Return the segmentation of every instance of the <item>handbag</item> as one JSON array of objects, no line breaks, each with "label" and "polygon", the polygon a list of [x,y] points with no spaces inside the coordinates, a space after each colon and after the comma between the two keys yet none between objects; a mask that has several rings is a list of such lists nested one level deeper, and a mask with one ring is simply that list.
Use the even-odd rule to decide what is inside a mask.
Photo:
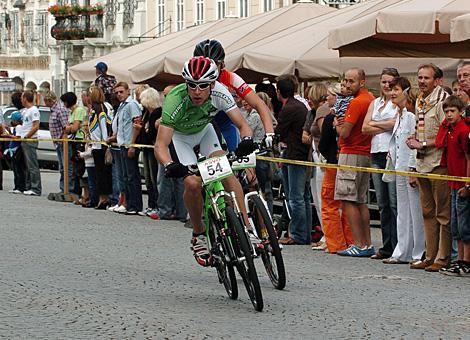
[{"label": "handbag", "polygon": [[111,151],[110,148],[107,148],[105,152],[104,159],[105,165],[112,165],[113,161],[113,156]]}]

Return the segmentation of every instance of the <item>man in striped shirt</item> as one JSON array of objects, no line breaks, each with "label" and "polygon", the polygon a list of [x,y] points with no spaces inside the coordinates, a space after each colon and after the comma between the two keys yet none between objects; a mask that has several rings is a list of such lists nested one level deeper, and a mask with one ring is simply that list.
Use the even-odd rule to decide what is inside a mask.
[{"label": "man in striped shirt", "polygon": [[[441,123],[446,117],[441,104],[448,95],[439,84],[441,71],[435,64],[423,64],[418,69],[418,83],[420,92],[416,102],[415,112],[417,124],[415,135],[408,137],[407,144],[409,148],[417,151],[416,169],[409,170],[424,173],[446,175],[448,169],[440,165],[442,150],[436,148],[435,140],[437,132]],[[436,272],[450,263],[451,247],[450,212],[450,191],[446,181],[423,178],[419,178],[420,197],[424,219],[426,246],[426,259],[411,264],[411,269],[424,269],[431,272]],[[410,182],[416,182],[416,178],[410,178]]]},{"label": "man in striped shirt", "polygon": [[[49,129],[51,136],[51,138],[56,139],[62,138],[64,132],[64,128],[68,125],[69,111],[60,100],[58,100],[54,92],[49,91],[44,96],[45,105],[51,109],[51,113],[49,117]],[[56,149],[58,159],[60,178],[59,183],[60,191],[64,192],[64,168],[63,155],[64,157],[63,143],[59,142],[53,142]],[[69,163],[68,172],[69,190],[73,188],[72,184],[73,178],[73,168],[70,162],[70,158],[72,154],[71,149],[69,149]]]}]

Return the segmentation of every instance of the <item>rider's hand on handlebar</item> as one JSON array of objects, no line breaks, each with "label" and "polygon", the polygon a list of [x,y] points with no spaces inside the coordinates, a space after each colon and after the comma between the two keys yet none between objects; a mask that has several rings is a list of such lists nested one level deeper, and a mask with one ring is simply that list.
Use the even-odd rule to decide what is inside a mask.
[{"label": "rider's hand on handlebar", "polygon": [[242,141],[238,144],[237,148],[235,151],[235,153],[237,157],[241,157],[246,156],[252,153],[257,149],[257,145],[256,144],[251,137],[245,136],[247,137],[243,137]]},{"label": "rider's hand on handlebar", "polygon": [[186,176],[188,173],[188,167],[183,165],[179,163],[171,163],[165,166],[165,176],[168,178],[180,178]]}]

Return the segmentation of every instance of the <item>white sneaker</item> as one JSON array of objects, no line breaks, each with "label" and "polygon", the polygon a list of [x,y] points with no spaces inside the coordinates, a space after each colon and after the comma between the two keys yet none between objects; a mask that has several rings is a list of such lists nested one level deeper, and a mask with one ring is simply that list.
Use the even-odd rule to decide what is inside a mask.
[{"label": "white sneaker", "polygon": [[146,214],[147,216],[146,211],[139,211],[136,213],[140,216],[146,216]]},{"label": "white sneaker", "polygon": [[116,205],[108,207],[108,209],[106,210],[113,212],[119,207],[119,204],[116,204]]},{"label": "white sneaker", "polygon": [[122,205],[121,204],[118,208],[114,209],[114,212],[119,213],[126,213],[127,211],[126,207]]},{"label": "white sneaker", "polygon": [[31,190],[26,190],[28,191],[23,192],[24,195],[33,196],[40,196],[40,195]]},{"label": "white sneaker", "polygon": [[9,193],[17,194],[21,194],[24,193],[19,190],[15,189],[13,190],[9,190]]}]

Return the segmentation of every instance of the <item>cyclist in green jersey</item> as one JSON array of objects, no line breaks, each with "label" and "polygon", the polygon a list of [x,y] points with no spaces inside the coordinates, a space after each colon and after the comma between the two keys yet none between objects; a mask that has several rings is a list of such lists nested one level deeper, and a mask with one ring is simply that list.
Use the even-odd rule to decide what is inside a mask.
[{"label": "cyclist in green jersey", "polygon": [[[238,156],[245,156],[256,150],[252,138],[252,132],[248,124],[241,114],[230,92],[216,80],[218,76],[218,70],[215,62],[208,58],[202,57],[194,57],[185,63],[182,74],[186,82],[173,88],[164,101],[160,126],[155,147],[155,154],[157,158],[165,167],[165,176],[170,177],[184,177],[185,190],[183,198],[193,226],[193,236],[191,242],[191,247],[198,264],[205,266],[209,265],[209,255],[208,244],[204,233],[205,227],[202,220],[203,202],[201,187],[201,179],[193,175],[188,175],[188,165],[197,164],[197,157],[194,151],[194,147],[199,146],[201,154],[209,157],[219,155],[224,153],[211,122],[214,116],[221,110],[225,111],[233,122],[239,129],[242,140],[235,151]],[[246,219],[246,209],[244,205],[242,188],[237,179],[232,175],[222,181],[227,190],[235,192],[237,202]],[[174,162],[171,158],[168,146],[172,140],[180,163]],[[253,242],[256,242],[256,236],[251,232]]]}]

